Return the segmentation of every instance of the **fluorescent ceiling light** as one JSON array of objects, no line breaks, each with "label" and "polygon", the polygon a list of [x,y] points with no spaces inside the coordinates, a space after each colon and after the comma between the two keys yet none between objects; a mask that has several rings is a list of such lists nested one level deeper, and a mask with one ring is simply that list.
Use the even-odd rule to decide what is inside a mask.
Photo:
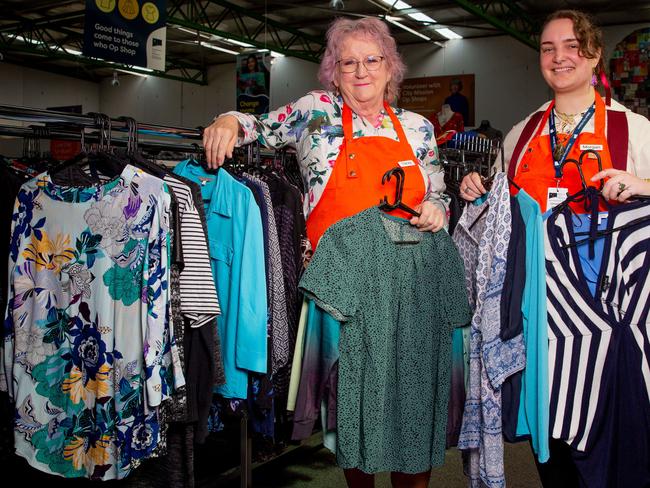
[{"label": "fluorescent ceiling light", "polygon": [[241,54],[237,51],[235,51],[231,50],[217,46],[205,42],[199,41],[195,41],[200,45],[206,47],[210,49],[230,54],[234,55],[238,55]]},{"label": "fluorescent ceiling light", "polygon": [[[216,40],[244,47],[250,48],[254,47],[253,45],[248,43],[233,39],[231,39],[216,35],[212,34],[207,34],[199,31],[199,36],[205,39],[212,40]],[[186,28],[180,26],[174,25],[175,29],[191,34],[196,35],[197,31]]]},{"label": "fluorescent ceiling light", "polygon": [[[193,35],[197,35],[197,31],[178,26],[174,26],[177,30],[188,33]],[[206,39],[210,39],[212,37],[208,35],[198,31],[198,35]]]},{"label": "fluorescent ceiling light", "polygon": [[233,39],[226,38],[214,35],[212,37],[213,39],[218,40],[235,45],[242,46],[240,47],[254,48],[255,46],[251,44],[237,40]]},{"label": "fluorescent ceiling light", "polygon": [[462,36],[459,35],[451,30],[447,28],[442,28],[440,29],[436,29],[436,32],[441,35],[451,40],[458,39],[462,39]]},{"label": "fluorescent ceiling light", "polygon": [[431,39],[425,35],[412,29],[409,27],[399,22],[398,23],[399,18],[387,16],[384,18],[389,22],[425,40],[430,41]]},{"label": "fluorescent ceiling light", "polygon": [[[77,56],[82,56],[82,52],[75,49],[63,46],[61,49],[63,51],[68,54],[71,54]],[[55,48],[55,46],[50,46],[51,48]]]},{"label": "fluorescent ceiling light", "polygon": [[397,10],[409,9],[412,8],[409,4],[401,0],[381,0],[383,3]]},{"label": "fluorescent ceiling light", "polygon": [[[416,10],[415,12],[405,14],[409,17],[419,22],[422,22],[430,24],[437,24],[436,20],[425,14]],[[409,4],[401,0],[380,0],[386,5],[399,11],[412,8]],[[413,30],[398,22],[402,18],[398,17],[388,17],[387,15],[386,20],[408,31],[428,40],[430,39],[422,34]],[[448,39],[463,39],[460,35],[447,28],[442,28],[437,30],[438,33]]]},{"label": "fluorescent ceiling light", "polygon": [[285,57],[285,55],[284,54],[273,51],[270,52],[272,57]]},{"label": "fluorescent ceiling light", "polygon": [[117,71],[128,74],[133,75],[139,76],[144,78],[148,78],[150,76],[149,75],[142,73],[140,73],[136,71],[132,71],[119,68],[115,68],[115,71]]},{"label": "fluorescent ceiling light", "polygon": [[436,23],[437,21],[425,14],[420,12],[415,12],[417,13],[412,13],[406,14],[410,17],[415,20],[422,22]]}]

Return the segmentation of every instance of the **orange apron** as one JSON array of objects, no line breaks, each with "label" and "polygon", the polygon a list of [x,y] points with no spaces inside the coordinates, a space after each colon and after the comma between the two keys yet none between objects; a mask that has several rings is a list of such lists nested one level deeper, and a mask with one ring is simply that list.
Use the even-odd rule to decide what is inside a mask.
[{"label": "orange apron", "polygon": [[[555,105],[552,101],[542,118],[535,136],[531,140],[517,169],[514,181],[538,202],[543,212],[547,210],[548,189],[559,186],[568,189],[569,196],[582,189],[580,177],[576,166],[571,163],[564,165],[562,178],[558,181],[556,177],[551,150],[550,135],[540,135],[548,122],[550,112]],[[599,152],[603,169],[613,168],[605,131],[606,115],[606,107],[601,97],[596,96],[595,102],[594,125],[595,129],[594,133],[582,132],[578,135],[575,143],[566,158],[578,160],[582,151],[581,146],[603,146]],[[587,185],[597,185],[597,183],[590,182],[590,178],[599,171],[597,160],[588,156],[583,159],[582,169]],[[586,213],[582,203],[570,203],[571,208],[578,213]],[[601,210],[606,210],[601,201]]]},{"label": "orange apron", "polygon": [[[399,165],[404,170],[405,176],[402,202],[412,208],[422,203],[425,193],[425,183],[418,162],[407,140],[402,127],[389,105],[384,101],[384,108],[390,117],[399,140],[376,136],[367,136],[353,139],[352,120],[352,111],[347,105],[343,106],[342,118],[344,139],[340,152],[324,190],[316,206],[310,214],[306,222],[308,238],[315,249],[322,234],[332,225],[337,222],[378,204],[385,194],[392,203],[395,193],[395,179],[390,180],[390,184],[382,185],[382,177],[386,171]],[[400,209],[389,212],[394,216],[408,218],[413,217]]]}]

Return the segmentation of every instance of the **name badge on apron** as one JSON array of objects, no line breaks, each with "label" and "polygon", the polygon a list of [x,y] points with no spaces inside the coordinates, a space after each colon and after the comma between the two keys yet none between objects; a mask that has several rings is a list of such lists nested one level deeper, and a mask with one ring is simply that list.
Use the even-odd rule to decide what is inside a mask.
[{"label": "name badge on apron", "polygon": [[406,167],[415,166],[416,163],[414,161],[410,160],[405,160],[403,161],[399,161],[398,164],[401,168]]},{"label": "name badge on apron", "polygon": [[550,210],[558,205],[563,202],[567,198],[569,193],[567,188],[557,187],[549,187],[547,193],[547,200],[546,211]]},{"label": "name badge on apron", "polygon": [[580,150],[583,151],[591,150],[596,151],[603,151],[603,145],[601,144],[580,144]]}]

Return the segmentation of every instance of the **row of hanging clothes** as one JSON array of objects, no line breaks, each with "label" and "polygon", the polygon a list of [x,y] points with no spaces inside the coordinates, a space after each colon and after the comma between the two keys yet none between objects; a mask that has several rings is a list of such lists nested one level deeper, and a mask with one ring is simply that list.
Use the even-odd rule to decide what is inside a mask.
[{"label": "row of hanging clothes", "polygon": [[[0,117],[57,124],[38,131],[40,136],[80,140],[81,153],[63,162],[32,154],[25,158],[3,158],[0,170],[3,203],[2,242],[9,261],[3,259],[1,300],[5,314],[2,337],[0,387],[2,394],[3,459],[11,460],[13,451],[39,471],[70,478],[121,480],[125,486],[195,486],[194,458],[211,431],[220,431],[230,414],[244,411],[253,429],[262,438],[282,441],[286,399],[301,298],[297,286],[307,253],[301,191],[297,186],[290,154],[261,155],[244,149],[217,171],[206,168],[198,145],[177,142],[177,138],[201,139],[201,130],[155,126],[124,117],[118,121],[99,114],[85,117],[17,107],[0,107]],[[25,135],[24,127],[1,127],[3,134]],[[157,140],[141,140],[142,133],[157,135]],[[116,130],[127,138],[112,137]]]},{"label": "row of hanging clothes", "polygon": [[650,336],[647,293],[650,282],[650,201],[642,196],[626,204],[613,205],[603,198],[598,187],[588,186],[581,169],[583,157],[599,158],[593,150],[576,161],[569,160],[581,176],[582,190],[558,200],[543,214],[537,201],[520,189],[502,172],[487,180],[488,195],[465,208],[453,236],[464,262],[467,291],[474,314],[463,344],[464,356],[456,355],[456,367],[465,374],[456,376],[451,396],[464,400],[455,402],[456,417],[463,420],[455,426],[471,486],[505,487],[504,442],[529,441],[539,464],[549,461],[550,445],[568,455],[576,466],[574,485],[594,487],[642,487],[650,483]]}]

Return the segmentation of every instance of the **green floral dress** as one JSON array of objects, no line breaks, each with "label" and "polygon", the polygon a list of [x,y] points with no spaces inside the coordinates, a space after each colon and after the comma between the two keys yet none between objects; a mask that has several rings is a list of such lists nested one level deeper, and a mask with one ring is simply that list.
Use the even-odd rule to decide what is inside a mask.
[{"label": "green floral dress", "polygon": [[388,471],[419,473],[444,463],[445,439],[450,380],[452,329],[469,323],[471,316],[466,294],[462,263],[450,236],[443,230],[436,233],[421,233],[406,221],[388,217],[375,206],[330,227],[324,235],[299,286],[325,310],[341,323],[337,417],[337,461],[342,468],[357,468],[369,473]]},{"label": "green floral dress", "polygon": [[174,358],[173,336],[168,323],[169,229],[168,220],[170,197],[165,183],[129,165],[120,176],[104,184],[86,188],[56,186],[45,172],[22,186],[13,213],[10,255],[10,293],[1,346],[0,388],[8,391],[16,406],[14,434],[17,454],[42,471],[68,477],[87,477],[106,480],[123,478],[156,448],[160,432],[155,408],[170,395],[172,387],[184,385],[183,374]]}]

